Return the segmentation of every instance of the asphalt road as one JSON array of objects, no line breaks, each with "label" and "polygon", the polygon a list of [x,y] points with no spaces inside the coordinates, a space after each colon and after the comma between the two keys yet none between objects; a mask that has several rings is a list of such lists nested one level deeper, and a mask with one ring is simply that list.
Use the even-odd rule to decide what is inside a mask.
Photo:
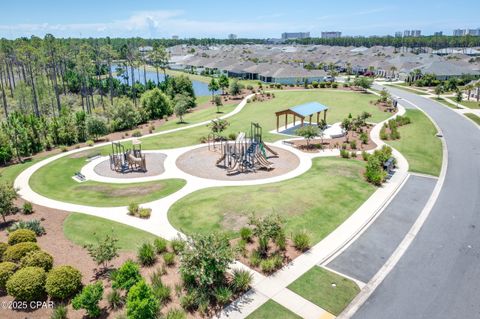
[{"label": "asphalt road", "polygon": [[420,96],[394,88],[388,88],[393,94],[409,100],[417,105],[434,119],[442,130],[448,149],[448,167],[444,184],[437,200],[427,220],[412,243],[398,263],[367,301],[353,317],[357,318],[380,319],[411,318],[445,319],[458,318],[480,318],[480,130],[471,122],[447,108]]},{"label": "asphalt road", "polygon": [[401,242],[419,215],[429,198],[438,179],[411,175],[398,193],[374,222],[367,229],[361,236],[352,243],[349,247],[333,260],[327,264],[327,267],[366,283],[372,278],[385,263]]}]

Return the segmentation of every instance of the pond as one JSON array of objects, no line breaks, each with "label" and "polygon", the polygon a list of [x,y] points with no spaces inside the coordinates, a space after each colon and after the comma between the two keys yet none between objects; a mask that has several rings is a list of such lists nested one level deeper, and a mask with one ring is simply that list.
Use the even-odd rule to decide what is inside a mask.
[{"label": "pond", "polygon": [[[212,94],[208,89],[208,84],[206,83],[195,80],[191,80],[192,82],[193,88],[196,96],[208,96]],[[135,68],[134,72],[135,80],[140,82],[140,83],[144,84],[144,75],[143,68]],[[147,81],[150,80],[156,83],[157,81],[157,75],[155,71],[151,71],[147,70],[145,75]],[[163,72],[160,69],[159,75],[159,79],[162,83],[165,79]],[[126,80],[120,76],[116,76],[122,83],[126,83]],[[112,72],[116,72],[117,65],[112,65]],[[128,70],[128,75],[131,76],[130,67]],[[216,94],[222,93],[219,90]]]}]

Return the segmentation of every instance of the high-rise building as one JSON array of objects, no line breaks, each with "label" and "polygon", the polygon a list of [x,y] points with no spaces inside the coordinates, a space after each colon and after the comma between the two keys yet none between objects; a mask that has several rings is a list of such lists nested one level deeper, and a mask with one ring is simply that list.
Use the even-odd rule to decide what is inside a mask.
[{"label": "high-rise building", "polygon": [[434,36],[443,36],[443,31],[437,31],[439,32],[434,32]]},{"label": "high-rise building", "polygon": [[472,36],[480,36],[480,28],[476,28],[478,29],[467,29],[466,34]]},{"label": "high-rise building", "polygon": [[420,37],[421,35],[421,30],[405,30],[404,33],[404,37]]},{"label": "high-rise building", "polygon": [[235,34],[229,34],[228,37],[229,40],[233,40],[237,39],[237,35]]},{"label": "high-rise building", "polygon": [[395,33],[395,37],[399,38],[402,37],[403,33],[400,31],[396,32]]},{"label": "high-rise building", "polygon": [[329,31],[325,32],[321,32],[321,38],[340,38],[342,33],[338,31]]},{"label": "high-rise building", "polygon": [[310,38],[310,32],[283,32],[281,36],[282,40],[299,39]]},{"label": "high-rise building", "polygon": [[173,35],[172,38],[174,40],[178,40],[179,38],[179,36],[177,35]]},{"label": "high-rise building", "polygon": [[453,31],[453,36],[462,36],[466,35],[466,30],[464,29],[456,29],[454,30]]}]

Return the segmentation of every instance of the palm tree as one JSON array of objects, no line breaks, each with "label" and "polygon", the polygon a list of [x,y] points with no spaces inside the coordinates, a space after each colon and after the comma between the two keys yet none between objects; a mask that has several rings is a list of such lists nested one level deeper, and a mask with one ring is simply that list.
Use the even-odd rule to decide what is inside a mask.
[{"label": "palm tree", "polygon": [[470,98],[471,92],[474,88],[473,84],[468,84],[470,85],[466,85],[464,89],[467,91],[467,98],[469,102],[470,100]]},{"label": "palm tree", "polygon": [[392,74],[392,78],[395,78],[395,73],[397,70],[398,69],[394,66],[392,66],[391,65],[390,70]]},{"label": "palm tree", "polygon": [[480,81],[478,81],[475,83],[476,91],[477,91],[476,95],[476,99],[477,103],[479,102],[480,98]]}]

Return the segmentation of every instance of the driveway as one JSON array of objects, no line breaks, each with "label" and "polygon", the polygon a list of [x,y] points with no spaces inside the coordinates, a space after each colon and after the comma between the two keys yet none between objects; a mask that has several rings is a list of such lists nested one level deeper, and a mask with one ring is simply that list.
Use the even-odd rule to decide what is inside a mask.
[{"label": "driveway", "polygon": [[455,112],[431,100],[394,88],[387,88],[391,93],[413,102],[433,118],[442,130],[448,149],[448,166],[443,187],[426,221],[409,248],[390,273],[354,316],[354,318],[437,318],[480,318],[480,239],[480,130],[474,124]]}]

